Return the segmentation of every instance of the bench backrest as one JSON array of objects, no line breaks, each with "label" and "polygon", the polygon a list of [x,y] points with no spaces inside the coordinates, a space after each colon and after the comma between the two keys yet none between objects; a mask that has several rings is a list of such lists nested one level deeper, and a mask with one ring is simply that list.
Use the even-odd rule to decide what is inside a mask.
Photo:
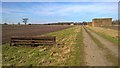
[{"label": "bench backrest", "polygon": [[49,40],[48,41],[52,40],[55,41],[56,39],[56,37],[54,36],[13,36],[12,35],[11,40],[47,40],[45,41]]}]

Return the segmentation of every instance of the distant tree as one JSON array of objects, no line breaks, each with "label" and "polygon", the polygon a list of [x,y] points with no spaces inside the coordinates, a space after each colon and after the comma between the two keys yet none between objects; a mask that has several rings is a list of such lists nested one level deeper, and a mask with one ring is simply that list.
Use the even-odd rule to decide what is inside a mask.
[{"label": "distant tree", "polygon": [[18,25],[20,25],[20,22],[18,22]]},{"label": "distant tree", "polygon": [[115,25],[120,25],[120,20],[116,20],[112,21],[112,24]]},{"label": "distant tree", "polygon": [[6,23],[4,23],[4,25],[9,25]]},{"label": "distant tree", "polygon": [[83,21],[83,25],[87,25],[87,22]]},{"label": "distant tree", "polygon": [[26,26],[28,18],[23,18],[23,22],[25,23]]},{"label": "distant tree", "polygon": [[28,25],[32,25],[30,22]]}]

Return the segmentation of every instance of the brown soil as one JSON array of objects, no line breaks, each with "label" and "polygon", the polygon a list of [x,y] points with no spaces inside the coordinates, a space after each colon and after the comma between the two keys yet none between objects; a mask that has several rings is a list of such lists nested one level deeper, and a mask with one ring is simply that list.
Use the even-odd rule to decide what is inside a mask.
[{"label": "brown soil", "polygon": [[6,43],[10,41],[10,37],[13,36],[34,36],[43,34],[56,31],[64,29],[71,27],[72,26],[69,26],[65,25],[67,26],[61,25],[3,25],[2,28],[2,43]]}]

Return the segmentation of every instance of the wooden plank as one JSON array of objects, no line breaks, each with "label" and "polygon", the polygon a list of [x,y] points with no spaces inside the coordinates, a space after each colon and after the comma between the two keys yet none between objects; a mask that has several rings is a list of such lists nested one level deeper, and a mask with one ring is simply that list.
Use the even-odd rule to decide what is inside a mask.
[{"label": "wooden plank", "polygon": [[55,44],[53,43],[12,43],[13,45],[16,44],[20,44],[31,45],[35,45],[33,44],[38,45],[44,44],[42,45],[47,44]]},{"label": "wooden plank", "polygon": [[15,44],[32,44],[30,45],[37,44],[55,44],[56,43],[55,40],[56,42],[56,37],[54,36],[12,36],[11,39],[10,45]]},{"label": "wooden plank", "polygon": [[41,36],[43,37],[36,37],[32,36],[34,37],[29,36],[31,37],[26,36],[28,37],[24,36],[26,37],[21,36],[23,37],[18,36],[20,37],[11,37],[12,40],[16,39],[21,40],[51,40],[55,38],[56,37],[51,36],[53,37],[44,36],[46,37]]},{"label": "wooden plank", "polygon": [[13,36],[10,38],[55,38],[55,36]]},{"label": "wooden plank", "polygon": [[44,42],[45,41],[56,41],[54,39],[48,40],[27,40],[19,39],[15,39],[10,41],[13,41],[11,42],[18,41],[39,41],[37,42],[42,41]]}]

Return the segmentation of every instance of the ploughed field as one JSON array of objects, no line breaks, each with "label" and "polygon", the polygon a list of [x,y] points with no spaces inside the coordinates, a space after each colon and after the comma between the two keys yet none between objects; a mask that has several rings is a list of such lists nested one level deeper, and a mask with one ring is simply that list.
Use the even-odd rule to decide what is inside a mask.
[{"label": "ploughed field", "polygon": [[3,25],[2,28],[2,43],[6,43],[10,41],[10,37],[13,36],[32,36],[39,35],[47,33],[56,31],[64,29],[71,27],[72,26],[67,25],[69,26],[65,25],[66,26],[62,25],[63,26],[57,25]]}]

